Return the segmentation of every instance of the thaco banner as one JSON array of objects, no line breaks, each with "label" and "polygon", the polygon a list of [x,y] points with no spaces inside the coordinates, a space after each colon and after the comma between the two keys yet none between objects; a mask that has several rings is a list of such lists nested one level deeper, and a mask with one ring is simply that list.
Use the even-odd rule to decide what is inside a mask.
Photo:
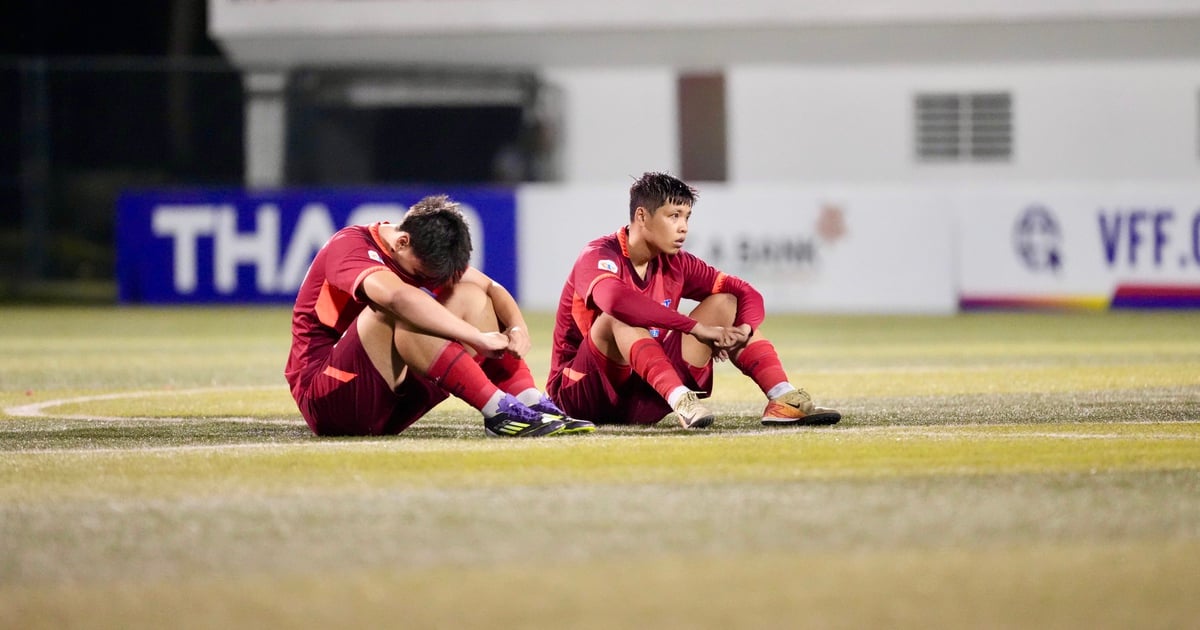
[{"label": "thaco banner", "polygon": [[398,222],[408,207],[426,195],[446,193],[459,202],[472,233],[472,263],[519,298],[515,233],[515,198],[512,190],[496,188],[435,190],[370,188],[341,190],[287,189],[274,191],[216,190],[151,190],[126,193],[119,198],[117,212],[117,271],[120,302],[127,303],[284,303],[292,301],[317,250],[343,226],[381,221]]},{"label": "thaco banner", "polygon": [[1180,308],[1200,308],[1200,187],[1151,183],[1107,185],[1024,187],[963,192],[956,200],[960,238],[960,306],[964,309],[999,307]]}]

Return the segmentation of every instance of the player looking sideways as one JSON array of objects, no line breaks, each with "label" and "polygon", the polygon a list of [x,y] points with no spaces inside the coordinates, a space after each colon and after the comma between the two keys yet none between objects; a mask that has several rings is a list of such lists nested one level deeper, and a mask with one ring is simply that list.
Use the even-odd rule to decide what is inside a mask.
[{"label": "player looking sideways", "polygon": [[570,419],[537,389],[523,357],[530,347],[529,333],[518,306],[509,291],[469,264],[471,247],[469,230],[456,203],[443,195],[426,197],[412,207],[397,225],[385,222],[347,227],[337,232],[317,253],[297,294],[292,321],[293,343],[284,373],[300,411],[312,431],[319,435],[383,435],[400,433],[452,393],[483,413],[486,433],[492,436],[535,437],[567,432],[589,432],[596,428],[589,422]]},{"label": "player looking sideways", "polygon": [[[791,385],[773,345],[757,330],[765,318],[762,295],[747,282],[720,271],[683,249],[697,191],[677,178],[661,173],[644,173],[630,188],[629,225],[586,244],[565,282],[557,310],[547,390],[568,414],[600,423],[653,424],[674,411],[684,428],[706,428],[715,417],[699,400],[712,394],[713,360],[728,360],[758,385],[769,400],[760,421],[765,425],[829,425],[841,420],[839,411],[814,406],[808,393]],[[687,316],[678,311],[681,297],[700,302]]]}]

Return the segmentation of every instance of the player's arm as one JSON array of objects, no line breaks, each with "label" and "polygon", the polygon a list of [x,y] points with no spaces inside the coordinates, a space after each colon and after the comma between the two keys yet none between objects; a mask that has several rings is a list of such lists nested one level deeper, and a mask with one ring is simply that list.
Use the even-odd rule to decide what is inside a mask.
[{"label": "player's arm", "polygon": [[699,324],[695,320],[671,308],[665,306],[628,287],[615,275],[599,277],[592,287],[590,293],[591,301],[602,311],[631,326],[646,328],[656,327],[690,334]]},{"label": "player's arm", "polygon": [[685,265],[685,282],[682,293],[684,297],[700,301],[711,295],[719,293],[728,293],[735,297],[738,304],[733,326],[743,330],[749,335],[760,326],[765,317],[764,301],[761,293],[748,282],[735,276],[724,273],[696,256],[686,254],[677,257],[677,264]]},{"label": "player's arm", "polygon": [[477,285],[485,291],[493,306],[495,313],[504,333],[508,336],[510,341],[508,350],[518,357],[523,357],[528,353],[531,347],[531,340],[526,323],[516,300],[504,286],[496,282],[481,271],[470,266],[459,281]]},{"label": "player's arm", "polygon": [[492,355],[507,348],[508,338],[500,333],[484,333],[452,313],[423,290],[405,282],[391,271],[382,268],[362,279],[360,289],[365,298],[372,304],[419,331],[430,335],[459,341],[486,355]]},{"label": "player's arm", "polygon": [[628,286],[620,276],[620,266],[615,262],[621,258],[620,252],[612,249],[597,248],[583,251],[573,270],[575,287],[587,287],[586,298],[592,306],[629,325],[642,328],[660,328],[692,335],[706,343],[719,343],[727,337],[726,328],[702,324],[673,308],[667,307]]},{"label": "player's arm", "polygon": [[765,317],[765,308],[762,296],[749,282],[735,276],[721,274],[717,284],[717,292],[728,293],[736,297],[738,305],[733,326],[743,329],[748,337],[760,326]]},{"label": "player's arm", "polygon": [[682,291],[683,297],[699,301],[718,293],[726,293],[734,296],[737,304],[733,325],[722,329],[724,336],[717,338],[696,337],[709,345],[718,353],[714,356],[721,358],[745,345],[764,319],[765,311],[762,295],[749,283],[735,276],[726,274],[694,255],[685,252],[676,257],[676,264],[683,265],[685,282]]}]

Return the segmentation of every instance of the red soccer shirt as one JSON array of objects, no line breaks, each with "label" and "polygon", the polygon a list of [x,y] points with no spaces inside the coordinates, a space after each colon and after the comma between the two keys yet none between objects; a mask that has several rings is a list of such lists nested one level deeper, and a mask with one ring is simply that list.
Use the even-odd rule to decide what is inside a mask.
[{"label": "red soccer shirt", "polygon": [[553,341],[550,380],[557,378],[562,369],[572,361],[592,324],[602,311],[594,302],[593,292],[600,283],[615,280],[623,284],[623,313],[613,315],[629,324],[647,327],[653,336],[660,339],[670,331],[689,332],[695,325],[695,321],[679,312],[680,300],[684,298],[698,301],[722,291],[738,294],[739,304],[736,324],[749,323],[755,329],[763,320],[762,297],[746,283],[722,272],[690,253],[683,251],[673,255],[661,254],[649,262],[644,278],[638,276],[628,254],[628,228],[624,227],[615,233],[591,241],[582,251],[564,285],[557,310]]},{"label": "red soccer shirt", "polygon": [[[292,317],[292,346],[285,370],[285,375],[294,396],[306,389],[310,380],[325,362],[333,346],[367,305],[361,291],[362,282],[368,275],[380,271],[390,271],[409,284],[421,286],[403,271],[388,253],[388,248],[379,235],[379,223],[368,225],[349,226],[337,232],[317,253],[298,291]],[[422,287],[434,296],[438,292],[436,288]]]}]

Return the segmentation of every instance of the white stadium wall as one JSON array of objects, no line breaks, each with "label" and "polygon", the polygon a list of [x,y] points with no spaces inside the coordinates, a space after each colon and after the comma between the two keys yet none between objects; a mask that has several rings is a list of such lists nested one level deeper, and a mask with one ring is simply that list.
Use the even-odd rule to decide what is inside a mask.
[{"label": "white stadium wall", "polygon": [[558,92],[562,116],[559,157],[562,180],[567,182],[622,181],[648,170],[677,170],[678,166],[675,73],[671,68],[592,68],[545,71],[542,78]]},{"label": "white stadium wall", "polygon": [[[1119,62],[807,67],[741,66],[729,69],[730,179],[736,182],[811,182],[856,180],[940,183],[946,181],[1003,181],[1105,179],[1165,179],[1200,177],[1200,139],[1197,135],[1200,62]],[[920,92],[1006,92],[1012,95],[1013,159],[1004,162],[934,164],[917,162],[914,147],[914,96]]]},{"label": "white stadium wall", "polygon": [[[817,66],[752,65],[726,68],[729,182],[733,183],[919,182],[937,184],[952,181],[981,182],[1200,178],[1200,61],[1141,61],[1137,62],[1097,62]],[[645,170],[675,170],[679,164],[674,72],[661,68],[555,69],[543,77],[562,93],[564,125],[562,160],[564,182],[616,182]],[[990,163],[920,163],[915,156],[914,96],[922,92],[1008,92],[1013,98],[1013,155],[1010,161]]]}]

